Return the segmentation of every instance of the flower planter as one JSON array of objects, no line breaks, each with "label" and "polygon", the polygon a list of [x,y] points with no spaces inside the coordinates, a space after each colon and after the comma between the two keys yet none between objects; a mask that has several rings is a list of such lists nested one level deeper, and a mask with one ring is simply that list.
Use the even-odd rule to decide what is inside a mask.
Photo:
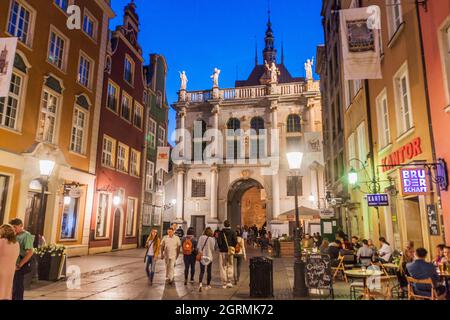
[{"label": "flower planter", "polygon": [[280,241],[280,256],[284,258],[289,258],[294,257],[294,242],[292,241]]},{"label": "flower planter", "polygon": [[38,272],[39,280],[48,281],[57,281],[59,278],[61,266],[64,258],[64,255],[45,253],[43,256],[38,256]]}]

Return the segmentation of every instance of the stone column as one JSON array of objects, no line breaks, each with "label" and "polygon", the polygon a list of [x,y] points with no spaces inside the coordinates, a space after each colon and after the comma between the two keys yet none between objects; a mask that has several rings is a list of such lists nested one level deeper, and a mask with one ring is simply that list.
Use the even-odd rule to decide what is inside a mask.
[{"label": "stone column", "polygon": [[180,119],[181,138],[182,144],[183,159],[185,156],[186,147],[185,130],[185,125],[186,113],[186,109],[184,108],[182,108],[178,115]]},{"label": "stone column", "polygon": [[211,184],[210,203],[211,207],[210,208],[210,218],[208,221],[209,224],[213,224],[218,223],[218,167],[214,165],[211,169]]},{"label": "stone column", "polygon": [[178,168],[177,173],[177,191],[176,198],[177,196],[176,209],[176,218],[175,222],[179,224],[183,224],[184,222],[184,216],[183,212],[184,206],[184,182],[185,170],[182,168]]},{"label": "stone column", "polygon": [[[220,107],[217,103],[217,105],[215,105],[212,111],[213,117],[213,127],[215,131],[216,129],[216,135],[219,130],[219,119]],[[213,145],[214,153],[214,157],[216,158],[222,153],[220,152],[219,151],[219,136],[215,136],[214,141],[214,147]]]}]

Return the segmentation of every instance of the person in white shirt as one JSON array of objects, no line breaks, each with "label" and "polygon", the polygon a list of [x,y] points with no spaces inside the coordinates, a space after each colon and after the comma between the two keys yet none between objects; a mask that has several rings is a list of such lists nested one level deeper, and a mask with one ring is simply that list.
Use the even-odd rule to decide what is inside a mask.
[{"label": "person in white shirt", "polygon": [[240,279],[241,266],[243,261],[247,259],[246,255],[245,242],[245,241],[239,230],[237,230],[237,244],[235,248],[236,252],[234,256],[234,279],[235,285],[237,285]]},{"label": "person in white shirt", "polygon": [[174,281],[174,271],[177,259],[180,253],[181,243],[179,237],[174,234],[174,230],[170,227],[168,230],[168,235],[164,237],[161,243],[161,259],[165,259],[166,265],[166,279],[171,286]]},{"label": "person in white shirt", "polygon": [[203,278],[206,270],[207,276],[207,285],[206,289],[211,289],[212,270],[213,254],[215,250],[216,243],[216,239],[214,238],[212,229],[209,227],[207,227],[204,232],[204,233],[199,239],[197,245],[197,251],[200,259],[199,263],[200,263],[199,288],[199,292],[203,291],[202,290],[203,284]]},{"label": "person in white shirt", "polygon": [[387,263],[389,262],[392,255],[393,251],[390,245],[383,236],[379,240],[381,244],[381,247],[378,252],[379,260],[382,262]]}]

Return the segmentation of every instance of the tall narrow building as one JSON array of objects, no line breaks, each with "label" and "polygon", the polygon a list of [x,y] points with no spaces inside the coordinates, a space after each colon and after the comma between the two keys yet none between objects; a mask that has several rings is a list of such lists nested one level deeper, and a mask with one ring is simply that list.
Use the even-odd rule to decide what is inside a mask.
[{"label": "tall narrow building", "polygon": [[67,29],[67,1],[51,1],[21,0],[2,0],[0,4],[0,37],[18,37],[18,48],[14,60],[14,66],[9,95],[0,99],[0,225],[16,217],[24,220],[26,229],[36,236],[37,241],[42,235],[47,242],[67,245],[69,255],[79,255],[88,253],[89,233],[93,199],[95,192],[95,175],[97,147],[97,133],[101,101],[109,21],[114,15],[108,0],[77,0],[83,22],[72,30]]}]

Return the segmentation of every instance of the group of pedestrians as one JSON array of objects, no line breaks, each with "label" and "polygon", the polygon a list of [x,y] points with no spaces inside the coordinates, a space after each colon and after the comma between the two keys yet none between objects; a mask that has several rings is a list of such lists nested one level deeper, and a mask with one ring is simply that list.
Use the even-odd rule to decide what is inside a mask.
[{"label": "group of pedestrians", "polygon": [[[232,230],[229,221],[224,221],[224,228],[215,232],[208,226],[197,240],[194,228],[189,228],[185,236],[181,227],[177,229],[177,225],[173,224],[168,230],[166,235],[161,239],[156,229],[153,230],[147,240],[146,245],[147,251],[145,256],[146,270],[150,286],[154,279],[156,262],[159,258],[165,262],[166,278],[166,282],[170,285],[174,285],[175,268],[176,262],[181,254],[183,255],[184,269],[184,285],[193,284],[195,283],[196,266],[198,261],[200,270],[198,281],[199,285],[198,290],[211,289],[212,271],[215,251],[218,251],[219,261],[219,267],[221,278],[223,288],[231,288],[240,281],[240,273],[243,262],[246,258],[246,242],[243,237],[241,229]],[[206,286],[204,286],[203,280],[206,274]]]},{"label": "group of pedestrians", "polygon": [[19,219],[13,219],[10,223],[0,226],[0,300],[23,300],[24,296],[24,276],[32,271],[31,262],[33,255],[33,250],[34,236],[24,229],[23,222]]}]

